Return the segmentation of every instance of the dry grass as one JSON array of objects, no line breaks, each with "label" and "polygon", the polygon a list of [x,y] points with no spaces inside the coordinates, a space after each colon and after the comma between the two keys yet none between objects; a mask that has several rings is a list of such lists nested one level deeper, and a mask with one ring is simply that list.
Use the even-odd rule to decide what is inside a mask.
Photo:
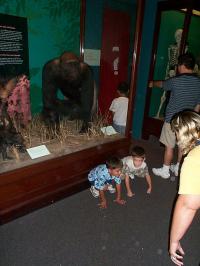
[{"label": "dry grass", "polygon": [[26,149],[38,145],[46,144],[54,141],[60,143],[61,145],[66,144],[70,144],[70,142],[73,138],[73,143],[76,142],[76,138],[80,140],[80,138],[86,139],[88,140],[96,138],[105,138],[101,131],[101,127],[107,125],[107,118],[102,116],[95,117],[89,128],[87,132],[83,134],[79,133],[81,129],[82,123],[80,120],[69,121],[65,119],[60,120],[58,124],[53,127],[50,127],[46,125],[39,115],[35,115],[32,119],[30,123],[24,128],[19,125],[14,120],[13,122],[17,130],[17,131],[21,133],[25,141]]}]

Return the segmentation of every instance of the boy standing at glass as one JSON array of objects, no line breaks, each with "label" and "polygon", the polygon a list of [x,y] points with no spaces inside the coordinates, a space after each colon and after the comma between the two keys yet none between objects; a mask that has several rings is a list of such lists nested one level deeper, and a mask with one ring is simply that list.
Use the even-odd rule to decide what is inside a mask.
[{"label": "boy standing at glass", "polygon": [[128,85],[126,82],[122,82],[118,85],[117,92],[119,96],[119,97],[113,100],[109,109],[113,114],[113,123],[112,125],[115,130],[119,133],[125,135],[126,125],[127,116],[128,104],[128,94],[129,90]]}]

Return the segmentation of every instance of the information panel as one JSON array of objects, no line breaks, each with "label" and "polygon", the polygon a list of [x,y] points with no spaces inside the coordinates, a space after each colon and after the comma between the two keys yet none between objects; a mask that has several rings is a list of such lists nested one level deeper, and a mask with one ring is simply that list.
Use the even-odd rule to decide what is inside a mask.
[{"label": "information panel", "polygon": [[9,72],[14,72],[16,75],[23,74],[29,75],[29,70],[28,49],[28,40],[27,23],[27,19],[22,17],[13,16],[4,14],[0,14],[0,69],[3,69]]}]

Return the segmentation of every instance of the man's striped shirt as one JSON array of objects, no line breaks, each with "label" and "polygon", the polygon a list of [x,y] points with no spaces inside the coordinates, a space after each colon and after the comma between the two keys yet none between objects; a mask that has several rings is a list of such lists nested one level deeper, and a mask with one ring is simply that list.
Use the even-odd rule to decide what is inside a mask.
[{"label": "man's striped shirt", "polygon": [[177,113],[186,109],[189,109],[194,110],[195,106],[200,103],[200,78],[199,78],[194,74],[181,74],[174,77],[168,79],[163,82],[163,89],[171,92],[169,102],[166,108],[165,119],[166,122],[170,123],[171,120],[173,116]]}]

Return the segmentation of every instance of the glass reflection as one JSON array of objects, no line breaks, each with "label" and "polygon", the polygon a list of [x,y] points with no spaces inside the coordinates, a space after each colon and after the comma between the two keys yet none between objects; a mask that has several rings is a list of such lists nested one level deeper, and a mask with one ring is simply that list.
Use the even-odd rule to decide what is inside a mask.
[{"label": "glass reflection", "polygon": [[108,124],[111,124],[111,120],[109,116],[109,108],[113,99],[117,97],[117,88],[119,83],[124,81],[130,84],[132,64],[132,59],[134,39],[136,19],[137,1],[133,0],[122,1],[118,0],[86,0],[85,32],[84,55],[84,60],[92,67],[98,91],[98,103],[99,113],[107,119]]},{"label": "glass reflection", "polygon": [[[185,13],[181,11],[169,10],[171,11],[166,11],[162,12],[161,17],[160,32],[159,30],[158,44],[155,65],[154,71],[153,80],[164,80],[173,76],[176,74],[176,68],[177,60],[180,50],[180,46],[183,28]],[[159,119],[163,119],[164,115],[164,112],[168,97],[162,89],[158,88],[152,88],[152,92],[151,96],[150,105],[149,116]]]}]

